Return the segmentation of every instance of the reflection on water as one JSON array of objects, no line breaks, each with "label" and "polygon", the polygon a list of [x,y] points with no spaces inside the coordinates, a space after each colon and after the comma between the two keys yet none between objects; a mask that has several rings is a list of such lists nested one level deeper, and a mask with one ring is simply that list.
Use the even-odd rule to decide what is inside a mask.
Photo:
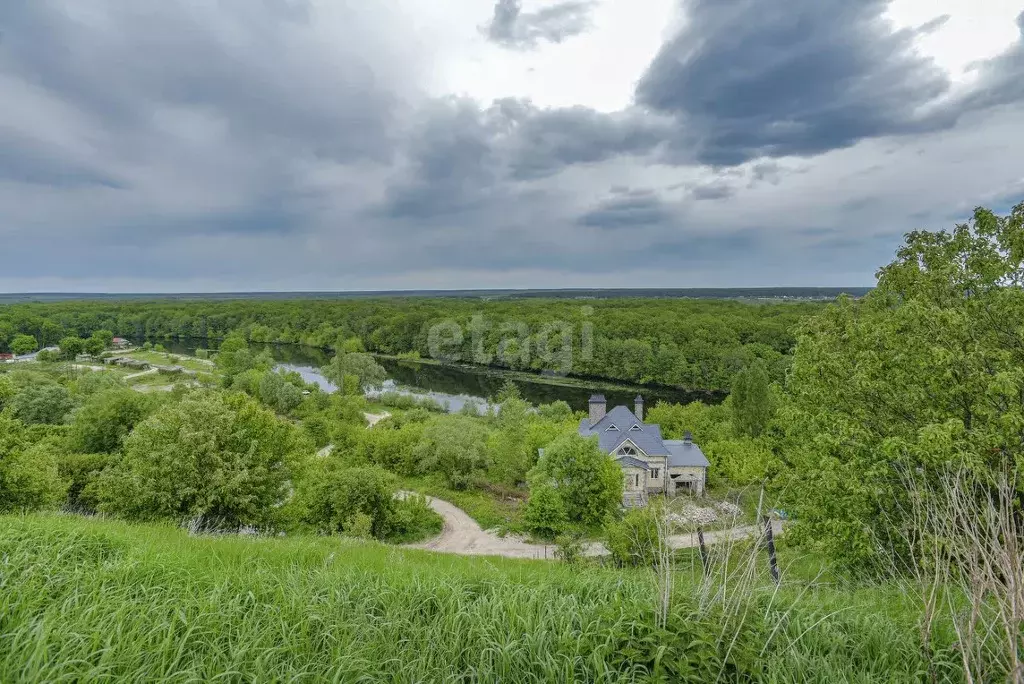
[{"label": "reflection on water", "polygon": [[[462,366],[443,366],[407,360],[377,359],[389,376],[382,391],[393,391],[417,397],[427,397],[447,406],[449,411],[457,412],[470,400],[486,408],[486,400],[498,393],[508,376],[500,371]],[[525,399],[536,406],[560,400],[567,402],[573,410],[587,411],[589,396],[595,392],[604,394],[610,406],[621,405],[632,406],[635,395],[641,392],[648,407],[660,401],[685,404],[697,400],[717,404],[725,397],[719,393],[696,392],[664,387],[620,388],[603,386],[597,383],[584,386],[565,386],[516,377],[515,381]],[[298,345],[273,345],[251,344],[255,351],[268,351],[278,363],[278,367],[299,373],[307,383],[318,383],[326,392],[338,389],[318,371],[332,355],[320,349]],[[169,353],[193,354],[197,348],[216,349],[218,342],[213,340],[186,340],[160,340]]]}]

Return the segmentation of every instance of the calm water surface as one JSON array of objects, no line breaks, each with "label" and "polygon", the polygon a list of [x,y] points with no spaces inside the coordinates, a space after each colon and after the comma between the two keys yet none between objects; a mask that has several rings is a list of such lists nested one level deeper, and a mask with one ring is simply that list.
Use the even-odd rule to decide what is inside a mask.
[{"label": "calm water surface", "polygon": [[[495,396],[508,378],[508,374],[499,370],[461,366],[444,366],[413,361],[378,358],[379,362],[389,374],[382,391],[390,391],[422,398],[430,398],[448,407],[450,412],[458,412],[469,400],[485,408],[488,398]],[[516,376],[514,380],[526,400],[536,405],[563,400],[575,410],[586,410],[590,394],[603,393],[610,406],[622,404],[631,407],[638,391],[643,395],[648,407],[660,401],[687,403],[697,400],[716,404],[725,397],[718,393],[696,392],[664,387],[610,387],[597,382],[580,385],[560,385]],[[318,383],[326,392],[338,389],[319,372],[319,368],[328,363],[332,355],[321,349],[299,345],[271,345],[251,344],[254,350],[270,352],[280,368],[298,372],[307,383]],[[192,355],[197,348],[216,349],[216,340],[159,340],[169,352]]]}]

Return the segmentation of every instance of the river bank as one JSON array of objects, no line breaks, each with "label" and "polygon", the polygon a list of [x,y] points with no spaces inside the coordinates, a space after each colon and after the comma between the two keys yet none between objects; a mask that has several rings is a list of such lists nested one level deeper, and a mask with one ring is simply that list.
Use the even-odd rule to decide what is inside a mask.
[{"label": "river bank", "polygon": [[[373,354],[387,372],[390,382],[385,390],[432,398],[456,410],[469,400],[482,404],[498,393],[506,381],[511,380],[518,385],[525,400],[536,405],[565,401],[575,410],[587,410],[590,394],[604,394],[610,405],[632,405],[634,397],[640,393],[650,406],[660,401],[683,404],[698,401],[711,404],[720,403],[728,393],[705,390],[694,390],[656,385],[637,385],[596,378],[583,378],[512,370],[489,366],[378,354]],[[318,382],[323,389],[330,391],[334,388],[318,371],[333,358],[333,351],[304,345],[251,343],[252,349],[268,352],[283,367],[300,373],[309,382]],[[211,338],[182,338],[178,339],[152,339],[148,341],[162,344],[169,352],[192,356],[197,349],[216,349],[221,341]]]}]

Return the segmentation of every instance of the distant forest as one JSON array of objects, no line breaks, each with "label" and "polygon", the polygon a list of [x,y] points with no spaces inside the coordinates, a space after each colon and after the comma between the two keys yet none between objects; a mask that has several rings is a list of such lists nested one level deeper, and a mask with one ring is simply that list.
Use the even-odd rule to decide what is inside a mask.
[{"label": "distant forest", "polygon": [[[16,334],[35,336],[40,346],[53,345],[70,333],[85,337],[100,329],[131,339],[194,338],[217,340],[236,330],[255,343],[303,344],[326,349],[359,348],[380,354],[431,357],[431,329],[443,322],[462,331],[462,344],[447,343],[445,359],[479,363],[481,351],[493,366],[539,371],[553,367],[535,352],[546,325],[562,320],[573,332],[571,375],[708,390],[727,390],[735,373],[758,359],[764,359],[773,380],[781,380],[788,365],[800,321],[823,308],[821,302],[758,302],[691,298],[552,298],[380,297],[376,298],[238,299],[75,300],[11,304],[0,307],[0,350],[6,350]],[[582,353],[581,346],[590,335],[592,354]]]}]

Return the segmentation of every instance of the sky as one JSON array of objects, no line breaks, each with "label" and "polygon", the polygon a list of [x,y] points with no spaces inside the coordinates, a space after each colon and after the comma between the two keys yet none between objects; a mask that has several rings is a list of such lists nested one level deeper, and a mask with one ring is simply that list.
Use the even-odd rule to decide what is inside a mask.
[{"label": "sky", "polygon": [[180,292],[602,287],[864,286],[893,256],[907,231],[950,229],[980,205],[1005,212],[1024,197],[1024,7],[1016,0],[378,0],[5,0],[0,3],[0,292]]}]

